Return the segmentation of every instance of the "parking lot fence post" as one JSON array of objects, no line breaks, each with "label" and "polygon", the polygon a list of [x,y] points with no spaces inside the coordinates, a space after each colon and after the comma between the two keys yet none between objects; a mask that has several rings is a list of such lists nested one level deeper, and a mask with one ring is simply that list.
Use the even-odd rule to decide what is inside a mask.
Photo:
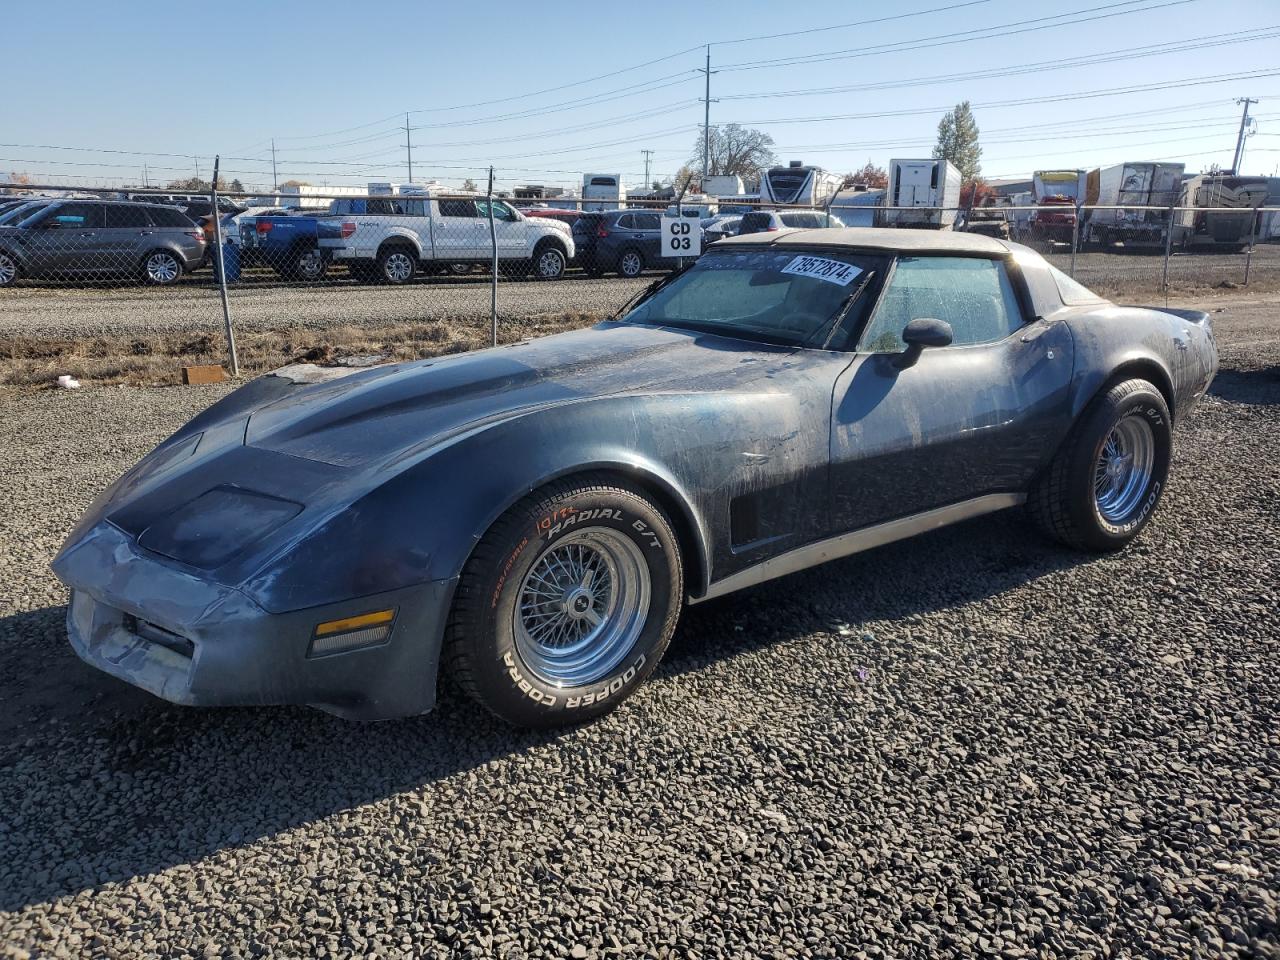
[{"label": "parking lot fence post", "polygon": [[498,342],[497,291],[499,266],[496,239],[496,228],[493,213],[493,202],[494,168],[490,165],[488,178],[487,197],[488,222],[491,242],[491,323],[492,345],[496,347]]},{"label": "parking lot fence post", "polygon": [[1168,306],[1168,278],[1169,264],[1172,248],[1172,240],[1176,207],[1170,206],[1166,226],[1162,280],[1162,288],[1165,298],[1165,306]]},{"label": "parking lot fence post", "polygon": [[1070,267],[1070,276],[1074,278],[1076,270],[1076,257],[1079,244],[1079,229],[1083,208],[1081,204],[1077,203],[1072,232],[1071,256]]},{"label": "parking lot fence post", "polygon": [[217,197],[217,183],[219,167],[219,157],[215,156],[214,170],[210,188],[211,215],[214,226],[214,254],[215,274],[220,294],[229,359],[230,375],[238,378],[239,372],[238,356],[228,297],[223,250],[223,239]]},{"label": "parking lot fence post", "polygon": [[1249,284],[1251,268],[1251,260],[1257,235],[1260,231],[1260,224],[1262,215],[1259,211],[1254,217],[1251,226],[1249,241],[1246,253],[1246,259],[1243,284],[1246,288]]}]

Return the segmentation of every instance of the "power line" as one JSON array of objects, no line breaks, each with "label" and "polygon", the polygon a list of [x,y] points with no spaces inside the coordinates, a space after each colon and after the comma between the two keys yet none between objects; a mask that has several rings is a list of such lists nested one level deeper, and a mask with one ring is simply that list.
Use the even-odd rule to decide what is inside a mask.
[{"label": "power line", "polygon": [[1004,67],[902,80],[883,81],[821,88],[809,88],[763,93],[728,95],[720,98],[727,101],[752,100],[824,95],[931,85],[967,80],[997,78],[1035,72],[1073,68],[1123,60],[1130,60],[1251,41],[1280,37],[1280,24],[1260,29],[1272,32],[1260,33],[1255,30],[1238,31],[1185,41],[1172,41],[1159,44],[1121,49],[1064,59],[1060,58]]},{"label": "power line", "polygon": [[[1134,9],[1132,4],[1148,2],[1148,0],[1125,0],[1120,2],[1004,24],[907,40],[815,54],[744,62],[721,67],[725,72],[770,68],[824,62],[937,47],[1021,34],[1156,10],[1191,3],[1197,0],[1170,0]],[[1092,16],[1067,19],[1078,14],[1096,13],[1098,11],[1113,11]],[[1131,7],[1125,10],[1116,10],[1117,7]],[[1046,21],[1064,21],[1052,23]]]},{"label": "power line", "polygon": [[[711,45],[720,46],[784,38],[855,27],[862,27],[980,5],[990,2],[990,0],[966,0],[968,1],[901,14],[864,20],[766,35],[718,41],[712,41]],[[1131,2],[1140,2],[1140,0],[1131,0]]]},{"label": "power line", "polygon": [[[1280,75],[1280,70],[1264,70],[1235,74],[1227,74],[1154,83],[1021,99],[972,103],[973,108],[999,108],[1011,106],[1029,105],[1132,94],[1274,76]],[[939,113],[948,110],[951,106],[935,106],[903,110],[881,111],[857,114],[845,114],[795,118],[757,119],[737,121],[744,124],[767,125],[866,119]]]}]

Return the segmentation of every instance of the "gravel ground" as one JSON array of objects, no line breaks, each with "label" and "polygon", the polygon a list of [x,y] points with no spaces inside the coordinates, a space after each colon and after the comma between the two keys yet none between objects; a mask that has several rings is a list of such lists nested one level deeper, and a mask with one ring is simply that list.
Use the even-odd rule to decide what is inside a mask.
[{"label": "gravel ground", "polygon": [[317,956],[1280,957],[1280,672],[1280,637],[1273,616],[1280,594],[1280,342],[1275,303],[1228,302],[1216,317],[1225,373],[1179,434],[1173,480],[1153,526],[1123,555],[1096,559],[1046,545],[1013,513],[848,559],[688,612],[657,675],[617,712],[589,727],[556,734],[513,733],[455,694],[423,719],[355,725],[304,709],[200,710],[173,708],[80,665],[63,639],[64,597],[45,564],[95,491],[225,387],[0,394],[0,537],[0,951],[11,956]]},{"label": "gravel ground", "polygon": [[[102,285],[84,288],[30,284],[0,292],[0,341],[9,336],[63,337],[208,331],[219,332],[224,327],[221,301],[206,271],[173,289]],[[229,299],[235,326],[240,331],[406,321],[489,318],[490,290],[487,277],[427,279],[397,288],[362,285],[343,278],[312,285],[286,285],[262,275],[233,288]],[[520,318],[550,314],[611,312],[658,274],[631,281],[613,277],[593,279],[574,273],[564,281],[549,283],[503,279],[499,284],[498,307],[501,317]],[[1148,301],[1160,288],[1164,258],[1147,252],[1079,254],[1075,276],[1104,293],[1143,290]],[[1197,253],[1172,257],[1168,274],[1173,291],[1244,283],[1244,254]],[[1252,260],[1251,281],[1266,290],[1280,288],[1280,245],[1259,245]],[[1052,253],[1049,258],[1064,271],[1070,269],[1070,254]]]}]

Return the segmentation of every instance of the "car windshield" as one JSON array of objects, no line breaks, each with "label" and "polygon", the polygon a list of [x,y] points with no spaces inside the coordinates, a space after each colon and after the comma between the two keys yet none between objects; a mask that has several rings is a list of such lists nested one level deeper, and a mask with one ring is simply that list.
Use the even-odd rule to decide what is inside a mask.
[{"label": "car windshield", "polygon": [[834,322],[856,298],[881,261],[873,256],[845,253],[740,249],[721,254],[710,253],[702,257],[692,268],[658,290],[621,318],[625,322],[678,327],[787,345],[823,345]]},{"label": "car windshield", "polygon": [[44,206],[44,202],[38,202],[24,203],[8,209],[0,213],[0,223],[11,225],[17,224]]}]

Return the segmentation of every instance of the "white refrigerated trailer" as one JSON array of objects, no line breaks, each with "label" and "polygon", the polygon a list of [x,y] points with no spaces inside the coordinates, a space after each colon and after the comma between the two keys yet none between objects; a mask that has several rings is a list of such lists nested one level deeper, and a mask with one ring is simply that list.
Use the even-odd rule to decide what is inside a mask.
[{"label": "white refrigerated trailer", "polygon": [[896,159],[889,162],[889,183],[883,220],[886,226],[934,229],[952,229],[956,219],[961,194],[961,174],[957,167],[949,161],[940,159]]}]

